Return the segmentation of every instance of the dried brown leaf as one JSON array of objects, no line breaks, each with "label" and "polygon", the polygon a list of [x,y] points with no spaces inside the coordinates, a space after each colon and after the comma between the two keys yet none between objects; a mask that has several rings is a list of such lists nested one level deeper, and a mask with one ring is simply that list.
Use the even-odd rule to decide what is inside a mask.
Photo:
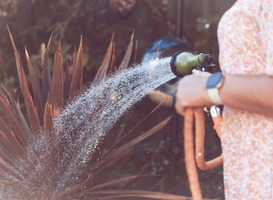
[{"label": "dried brown leaf", "polygon": [[49,47],[51,43],[53,35],[53,32],[50,37],[46,47],[42,50],[41,54],[42,62],[42,77],[41,81],[42,89],[41,95],[42,107],[44,108],[46,101],[47,98],[50,92],[51,88],[51,71],[49,63]]},{"label": "dried brown leaf", "polygon": [[58,44],[58,48],[56,52],[55,53],[53,70],[52,75],[51,95],[51,101],[52,105],[53,113],[54,116],[58,116],[61,108],[62,108],[63,104],[63,84],[64,80],[63,76],[63,60],[61,50],[61,39]]},{"label": "dried brown leaf", "polygon": [[33,137],[33,135],[28,124],[27,123],[24,116],[19,108],[19,105],[16,104],[14,99],[11,96],[6,89],[0,86],[0,102],[4,103],[0,105],[1,110],[3,110],[3,116],[6,120],[0,125],[0,129],[7,133],[10,133],[10,131],[14,130],[16,134],[15,134],[18,139],[21,134],[22,134],[22,136],[26,138],[26,141],[31,141]]},{"label": "dried brown leaf", "polygon": [[119,148],[118,147],[118,151],[125,151],[130,148],[131,148],[145,139],[149,137],[160,130],[167,125],[171,118],[172,118],[172,114],[171,116],[169,116],[163,120],[155,126],[147,131],[136,138],[135,138]]},{"label": "dried brown leaf", "polygon": [[113,48],[112,54],[112,58],[110,68],[110,73],[112,73],[116,71],[117,69],[116,59],[115,52],[115,44],[113,41],[113,46],[112,50]]},{"label": "dried brown leaf", "polygon": [[172,116],[172,115],[166,118],[158,124],[144,133],[139,136],[138,137],[131,140],[127,143],[119,147],[116,148],[118,149],[113,149],[110,151],[103,157],[102,162],[101,164],[100,162],[100,167],[96,167],[96,166],[93,168],[98,168],[99,170],[100,171],[112,165],[125,156],[132,152],[134,146],[138,144],[142,141],[149,137],[160,130],[161,129],[168,124]]},{"label": "dried brown leaf", "polygon": [[74,67],[73,72],[72,80],[70,88],[69,95],[70,98],[74,96],[80,91],[82,86],[83,72],[83,52],[82,37],[81,37],[79,46],[76,58]]},{"label": "dried brown leaf", "polygon": [[28,141],[26,136],[23,131],[24,131],[21,127],[14,113],[11,105],[6,96],[4,96],[2,88],[0,90],[0,105],[1,111],[3,114],[5,118],[4,124],[5,123],[9,126],[14,130],[15,136],[17,138],[21,145],[25,147],[27,145]]},{"label": "dried brown leaf", "polygon": [[95,190],[109,186],[122,183],[123,182],[131,181],[132,180],[137,178],[139,176],[137,175],[132,175],[134,176],[129,176],[113,180],[100,184],[96,185],[97,186],[92,187],[89,189],[87,190]]},{"label": "dried brown leaf", "polygon": [[74,186],[69,188],[62,193],[62,196],[65,196],[70,195],[68,194],[82,189],[86,184],[87,183],[92,180],[93,176],[93,173],[89,173],[87,176],[87,178],[82,182]]},{"label": "dried brown leaf", "polygon": [[16,63],[17,70],[20,84],[26,107],[27,111],[28,118],[30,126],[33,132],[36,133],[40,130],[40,123],[38,118],[37,111],[35,107],[28,87],[26,78],[21,61],[20,56],[15,45],[13,38],[10,31],[8,29],[14,52]]},{"label": "dried brown leaf", "polygon": [[114,35],[112,35],[112,37],[106,53],[102,63],[98,70],[96,75],[93,81],[94,82],[98,81],[102,79],[106,78],[108,70],[109,70],[111,59],[113,48],[113,39]]},{"label": "dried brown leaf", "polygon": [[75,47],[72,55],[72,63],[68,65],[67,65],[64,75],[65,78],[64,83],[64,90],[63,88],[64,95],[64,99],[63,101],[65,105],[66,100],[69,99],[69,95],[72,85],[72,80],[74,72],[76,68],[77,49]]},{"label": "dried brown leaf", "polygon": [[94,199],[96,199],[96,196],[100,196],[97,198],[102,199],[111,199],[116,198],[118,199],[132,197],[137,197],[153,199],[158,199],[167,200],[165,199],[172,200],[184,200],[189,199],[183,196],[176,195],[158,192],[149,191],[139,190],[104,190],[100,191],[93,191],[89,193],[93,195],[94,195]]},{"label": "dried brown leaf", "polygon": [[128,46],[125,54],[121,63],[118,68],[121,69],[127,68],[129,65],[130,60],[132,52],[133,46],[134,32],[133,32],[131,36],[130,42]]},{"label": "dried brown leaf", "polygon": [[[29,91],[26,79],[24,72],[21,72],[22,76],[23,83],[22,84],[23,86],[22,90],[24,98],[25,104],[27,111],[28,118],[31,129],[33,133],[34,134],[38,134],[41,128],[41,125],[38,117],[36,108],[33,101],[32,97]],[[22,67],[21,70],[23,70]]]},{"label": "dried brown leaf", "polygon": [[[2,163],[4,162],[0,161],[0,169],[4,172],[5,172],[10,175],[17,178],[19,180],[21,179],[15,171],[13,170],[12,169],[9,165],[6,164],[8,163]],[[4,182],[3,180],[0,180],[0,184]],[[8,182],[7,184],[9,184]]]},{"label": "dried brown leaf", "polygon": [[44,114],[44,131],[47,133],[51,133],[49,132],[53,131],[54,126],[53,119],[52,106],[49,99],[50,99],[48,96],[48,101],[46,102]]},{"label": "dried brown leaf", "polygon": [[42,120],[43,112],[41,93],[40,94],[41,89],[38,80],[37,75],[34,70],[33,66],[29,57],[29,56],[26,46],[25,48],[25,52],[27,63],[28,68],[30,75],[30,79],[33,92],[34,100],[35,104],[37,108],[38,116],[39,114],[39,119]]},{"label": "dried brown leaf", "polygon": [[[24,148],[19,142],[12,132],[11,129],[9,132],[5,132],[0,130],[0,135],[1,139],[0,140],[2,145],[6,146],[9,151],[13,152],[13,153],[18,155],[21,156],[25,153],[25,149]],[[1,122],[1,126],[2,124],[2,120],[0,120]]]},{"label": "dried brown leaf", "polygon": [[133,61],[133,63],[136,63],[137,57],[138,44],[138,40],[136,40],[135,45],[135,53]]}]

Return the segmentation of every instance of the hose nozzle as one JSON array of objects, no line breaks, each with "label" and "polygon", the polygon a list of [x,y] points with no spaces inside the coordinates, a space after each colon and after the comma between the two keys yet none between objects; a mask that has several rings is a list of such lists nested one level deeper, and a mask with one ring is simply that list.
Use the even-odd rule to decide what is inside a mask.
[{"label": "hose nozzle", "polygon": [[177,76],[180,77],[191,74],[193,69],[196,68],[198,68],[205,71],[212,71],[212,67],[215,65],[213,63],[212,65],[213,57],[208,54],[205,54],[201,53],[198,55],[193,55],[192,53],[186,52],[178,52],[180,53],[176,53],[171,59],[171,64],[170,62],[172,72]]}]

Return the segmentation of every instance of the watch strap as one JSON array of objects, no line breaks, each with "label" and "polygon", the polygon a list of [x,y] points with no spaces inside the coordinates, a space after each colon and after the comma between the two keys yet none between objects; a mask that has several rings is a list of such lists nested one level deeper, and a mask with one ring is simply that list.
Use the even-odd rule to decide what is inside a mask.
[{"label": "watch strap", "polygon": [[213,103],[213,104],[218,105],[222,105],[223,103],[223,102],[219,94],[219,92],[218,88],[208,88],[207,91],[209,97]]}]

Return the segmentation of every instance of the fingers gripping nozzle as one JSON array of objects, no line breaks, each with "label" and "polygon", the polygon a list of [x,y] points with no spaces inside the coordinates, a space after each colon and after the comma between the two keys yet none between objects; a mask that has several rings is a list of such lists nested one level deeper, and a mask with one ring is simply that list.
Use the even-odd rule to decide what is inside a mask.
[{"label": "fingers gripping nozzle", "polygon": [[172,56],[170,64],[172,72],[177,76],[180,77],[191,74],[193,69],[196,68],[201,70],[210,72],[212,71],[212,67],[214,67],[214,64],[212,64],[213,58],[213,57],[208,54],[205,54],[201,53],[198,55],[193,55],[192,53],[186,52],[179,52]]}]

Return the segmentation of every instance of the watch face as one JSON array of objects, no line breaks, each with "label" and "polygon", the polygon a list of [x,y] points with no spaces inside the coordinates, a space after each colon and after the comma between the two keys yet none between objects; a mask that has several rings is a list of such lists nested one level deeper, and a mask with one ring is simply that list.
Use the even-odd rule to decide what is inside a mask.
[{"label": "watch face", "polygon": [[223,76],[221,72],[219,72],[212,74],[208,79],[206,85],[206,87],[207,89],[212,88],[217,88],[221,86],[222,82],[222,80]]}]

